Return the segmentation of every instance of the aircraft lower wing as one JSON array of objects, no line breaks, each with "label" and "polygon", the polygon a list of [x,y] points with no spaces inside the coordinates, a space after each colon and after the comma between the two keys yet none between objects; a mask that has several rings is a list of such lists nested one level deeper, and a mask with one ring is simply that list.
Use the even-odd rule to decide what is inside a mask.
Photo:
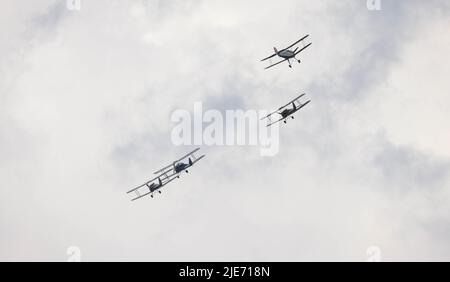
[{"label": "aircraft lower wing", "polygon": [[267,67],[264,69],[268,69],[273,67],[284,62],[288,60],[289,59],[285,59],[281,61]]},{"label": "aircraft lower wing", "polygon": [[277,110],[273,112],[272,112],[266,116],[260,119],[261,120],[263,120],[269,118],[276,113],[278,113],[280,109]]},{"label": "aircraft lower wing", "polygon": [[309,44],[302,48],[298,51],[295,52],[295,55],[299,54],[301,52],[313,44],[311,43],[309,43]]},{"label": "aircraft lower wing", "polygon": [[280,119],[271,123],[265,126],[268,127],[269,127],[285,119],[286,118],[280,118]]},{"label": "aircraft lower wing", "polygon": [[302,104],[299,108],[299,111],[301,109],[307,105],[312,101],[310,100]]},{"label": "aircraft lower wing", "polygon": [[[194,157],[191,164],[186,168],[188,168],[192,167],[199,161],[205,157],[205,155],[203,155],[197,158]],[[173,175],[177,174],[176,175],[183,173],[181,171],[177,173],[173,172],[175,173]]]},{"label": "aircraft lower wing", "polygon": [[140,195],[142,194],[138,194],[138,196],[130,200],[133,201],[134,201],[144,197],[150,194],[151,194],[151,192],[147,192],[147,193]]},{"label": "aircraft lower wing", "polygon": [[290,115],[290,116],[297,112],[307,105],[312,101],[310,100],[302,104],[297,108],[295,112]]},{"label": "aircraft lower wing", "polygon": [[193,165],[205,157],[205,155],[203,155],[195,159],[192,163],[192,165]]},{"label": "aircraft lower wing", "polygon": [[270,56],[261,60],[261,61],[265,61],[272,58],[276,56],[278,54],[274,54]]}]

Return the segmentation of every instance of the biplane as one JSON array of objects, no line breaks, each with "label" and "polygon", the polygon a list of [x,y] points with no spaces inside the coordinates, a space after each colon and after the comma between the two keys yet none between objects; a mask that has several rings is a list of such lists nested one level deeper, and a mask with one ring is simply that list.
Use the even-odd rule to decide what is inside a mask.
[{"label": "biplane", "polygon": [[132,198],[132,201],[142,198],[150,194],[153,199],[153,193],[157,191],[161,193],[160,189],[169,183],[173,181],[176,177],[166,178],[162,175],[159,176],[127,192],[127,194],[135,193],[134,194],[134,198]]},{"label": "biplane", "polygon": [[[304,103],[301,103],[300,100],[302,97],[306,95],[307,94],[302,94],[296,98],[285,105],[281,107],[277,110],[273,112],[262,118],[261,119],[261,120],[268,119],[270,123],[266,126],[268,127],[272,125],[281,121],[284,121],[284,123],[287,123],[287,120],[290,116],[293,120],[294,118],[293,114],[295,113],[307,105],[312,101],[310,100]],[[274,114],[277,114],[281,117],[277,120],[272,122],[271,118]],[[288,107],[292,105],[292,108]]]},{"label": "biplane", "polygon": [[296,58],[296,56],[310,46],[312,43],[305,45],[301,48],[298,46],[293,50],[291,50],[291,48],[302,42],[304,42],[305,39],[309,37],[309,35],[307,35],[302,38],[286,48],[278,51],[276,47],[274,47],[274,51],[275,53],[268,57],[261,60],[261,61],[265,61],[270,59],[276,56],[280,57],[284,60],[282,60],[265,68],[266,69],[268,69],[282,63],[286,61],[289,63],[289,67],[292,68],[291,61],[289,60],[293,59],[297,60],[298,63],[301,63],[301,60]]},{"label": "biplane", "polygon": [[131,200],[133,201],[149,195],[153,198],[154,197],[153,193],[157,191],[157,192],[161,194],[161,188],[163,187],[177,178],[179,178],[181,173],[184,171],[188,174],[188,168],[192,167],[198,161],[205,157],[205,154],[197,158],[195,154],[201,149],[197,147],[197,149],[193,151],[179,159],[175,161],[171,164],[153,173],[158,176],[135,188],[127,192],[128,195],[134,193],[134,198]]},{"label": "biplane", "polygon": [[[194,164],[206,156],[204,155],[198,157],[197,158],[195,154],[201,149],[199,148],[198,148],[193,151],[187,154],[181,158],[175,161],[171,164],[155,172],[154,174],[162,174],[168,177],[171,176],[176,176],[178,179],[180,175],[184,170],[187,174],[188,172],[188,168],[192,167]],[[187,162],[186,163],[183,161],[187,160]]]}]

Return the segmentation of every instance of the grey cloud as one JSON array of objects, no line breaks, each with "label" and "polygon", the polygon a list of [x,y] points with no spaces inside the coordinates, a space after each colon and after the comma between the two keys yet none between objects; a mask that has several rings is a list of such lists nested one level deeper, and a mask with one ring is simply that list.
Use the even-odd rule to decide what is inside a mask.
[{"label": "grey cloud", "polygon": [[391,188],[396,188],[406,192],[416,189],[422,189],[428,192],[438,192],[443,189],[447,189],[450,182],[450,160],[436,160],[431,156],[418,152],[411,148],[395,146],[391,144],[387,143],[382,148],[380,152],[374,156],[374,161],[375,167],[379,168],[386,182],[392,184]]},{"label": "grey cloud", "polygon": [[[348,1],[346,5],[340,5],[337,9],[336,19],[344,29],[338,31],[343,36],[353,43],[355,48],[353,59],[347,70],[343,74],[344,78],[338,80],[344,83],[338,87],[327,89],[326,99],[343,99],[347,101],[358,100],[367,98],[367,89],[384,83],[385,78],[389,75],[390,66],[400,63],[399,58],[402,51],[420,31],[418,27],[431,23],[430,19],[434,20],[446,17],[450,11],[450,5],[443,1],[406,1],[382,0],[382,11],[368,11],[365,7],[365,1]],[[319,87],[324,84],[312,83],[310,87],[314,92],[323,93]],[[336,45],[332,49],[338,49],[343,47]],[[333,81],[333,76],[327,78]]]}]

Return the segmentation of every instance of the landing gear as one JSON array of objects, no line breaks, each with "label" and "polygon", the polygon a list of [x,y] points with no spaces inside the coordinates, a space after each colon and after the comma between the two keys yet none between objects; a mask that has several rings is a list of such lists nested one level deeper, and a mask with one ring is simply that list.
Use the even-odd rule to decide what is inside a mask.
[{"label": "landing gear", "polygon": [[287,122],[285,119],[284,121],[285,125]]},{"label": "landing gear", "polygon": [[292,66],[289,59],[287,60],[289,64],[289,67],[292,68]]},{"label": "landing gear", "polygon": [[160,191],[159,191],[158,190],[159,194],[163,193]]},{"label": "landing gear", "polygon": [[152,199],[154,197],[152,193],[151,196]]},{"label": "landing gear", "polygon": [[294,116],[291,116],[292,119],[295,119]]},{"label": "landing gear", "polygon": [[184,172],[189,173],[189,171],[187,170]]}]

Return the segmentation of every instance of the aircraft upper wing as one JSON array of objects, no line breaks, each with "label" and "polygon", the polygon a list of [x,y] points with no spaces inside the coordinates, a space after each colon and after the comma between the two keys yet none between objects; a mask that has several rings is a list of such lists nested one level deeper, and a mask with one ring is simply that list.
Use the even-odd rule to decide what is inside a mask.
[{"label": "aircraft upper wing", "polygon": [[281,110],[285,108],[294,102],[298,100],[307,94],[304,94],[306,93],[302,94],[285,105],[279,108],[279,110]]},{"label": "aircraft upper wing", "polygon": [[299,43],[304,40],[308,37],[310,36],[308,35],[305,36],[293,44],[285,48],[284,50],[289,49]]},{"label": "aircraft upper wing", "polygon": [[276,56],[278,54],[274,54],[270,56],[261,60],[261,61],[265,61],[272,58]]},{"label": "aircraft upper wing", "polygon": [[174,169],[174,164],[171,164],[153,173],[156,175],[157,174],[161,174],[161,173],[165,175]]},{"label": "aircraft upper wing", "polygon": [[195,153],[201,149],[199,148],[198,148],[193,151],[187,154],[181,158],[176,161],[177,162],[179,162],[185,159],[190,156],[191,156]]},{"label": "aircraft upper wing", "polygon": [[301,52],[313,44],[311,43],[309,43],[309,44],[299,50],[300,51],[295,52],[295,55],[299,54]]},{"label": "aircraft upper wing", "polygon": [[266,69],[268,69],[277,65],[286,61],[288,60],[286,59],[285,59],[281,61],[271,65],[265,68]]}]

